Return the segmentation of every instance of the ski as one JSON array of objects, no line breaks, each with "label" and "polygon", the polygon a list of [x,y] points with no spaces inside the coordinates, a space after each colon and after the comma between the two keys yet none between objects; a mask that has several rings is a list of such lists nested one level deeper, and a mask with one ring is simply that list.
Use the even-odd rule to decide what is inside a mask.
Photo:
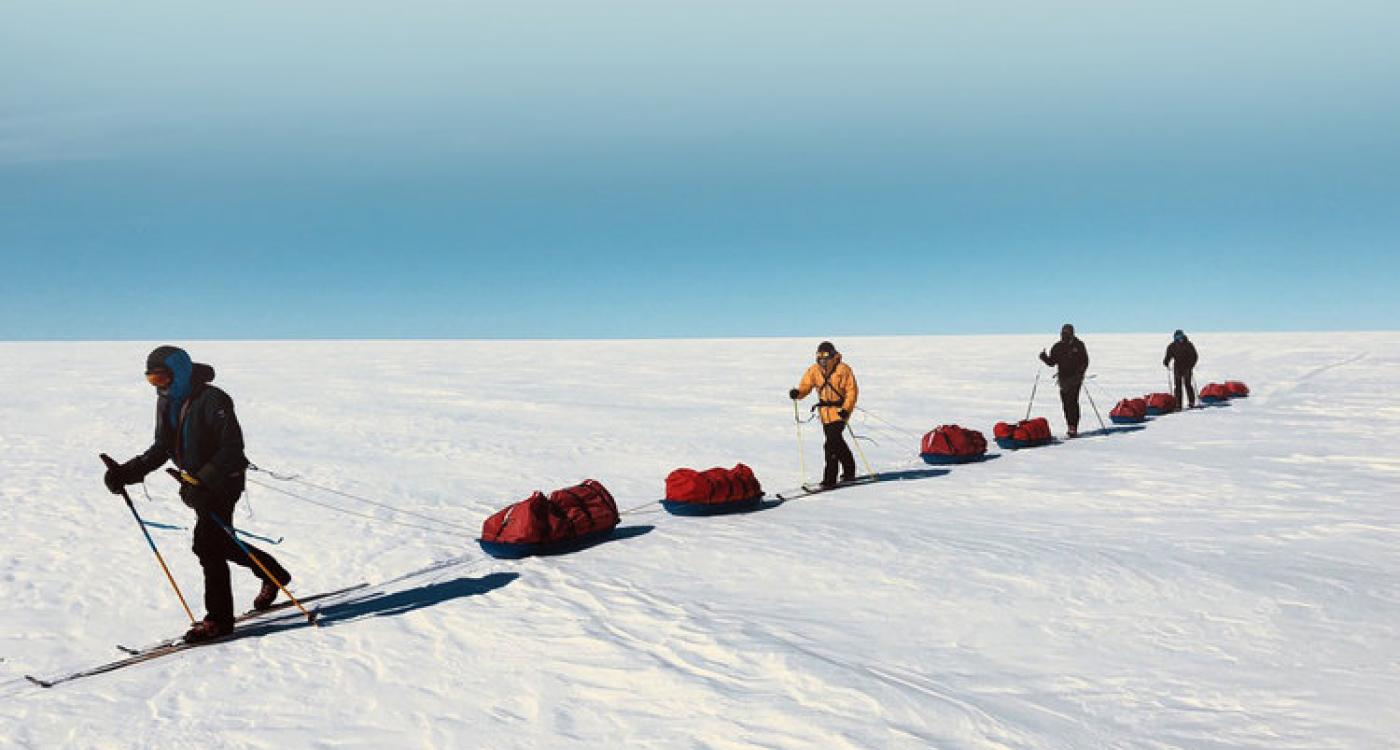
[{"label": "ski", "polygon": [[879,475],[861,475],[851,480],[840,482],[827,488],[818,483],[809,483],[787,490],[775,494],[776,499],[784,501],[823,493],[848,487],[874,483],[880,480]]},{"label": "ski", "polygon": [[[194,644],[185,643],[182,639],[176,639],[129,655],[125,658],[49,679],[43,679],[30,675],[25,675],[26,679],[38,686],[46,688],[84,678],[103,674],[189,649],[212,645],[255,635],[259,635],[262,631],[255,626],[248,629],[236,630],[225,636]],[[282,619],[287,620],[292,619],[284,615]]]},{"label": "ski", "polygon": [[860,475],[850,481],[841,482],[831,487],[824,487],[816,483],[810,483],[775,494],[776,500],[780,502],[823,493],[850,487],[878,483],[910,481],[946,475],[950,473],[950,468],[897,469],[885,471],[874,475]]},{"label": "ski", "polygon": [[[284,602],[278,602],[264,610],[249,610],[234,618],[234,624],[245,623],[275,614],[282,610],[291,609],[292,604],[289,599]],[[154,644],[143,646],[124,646],[120,644],[115,644],[118,651],[134,656],[168,645],[183,644],[186,638],[168,638]],[[332,596],[337,596],[365,588],[369,583],[357,583],[342,589],[329,590],[299,599],[301,603],[314,602]]]},{"label": "ski", "polygon": [[[235,618],[235,625],[268,617],[293,606],[291,601],[287,600],[276,603],[264,610],[249,610]],[[144,647],[133,647],[117,644],[116,648],[126,654],[135,656],[156,649],[184,643],[183,637],[167,639]],[[300,599],[303,603],[312,602],[347,593],[367,587],[368,583],[360,583],[355,585],[316,594]]]},{"label": "ski", "polygon": [[[118,646],[128,656],[117,660],[47,679],[26,674],[25,679],[37,686],[47,688],[80,679],[107,673],[186,650],[265,634],[279,629],[278,625],[290,624],[301,618],[300,612],[288,612],[291,602],[282,602],[266,610],[247,612],[237,618],[237,623],[247,623],[246,627],[235,630],[227,635],[194,644],[184,642],[183,637],[170,639],[142,648]],[[302,598],[302,602],[322,600],[368,587],[367,582]],[[314,616],[319,610],[313,610]]]}]

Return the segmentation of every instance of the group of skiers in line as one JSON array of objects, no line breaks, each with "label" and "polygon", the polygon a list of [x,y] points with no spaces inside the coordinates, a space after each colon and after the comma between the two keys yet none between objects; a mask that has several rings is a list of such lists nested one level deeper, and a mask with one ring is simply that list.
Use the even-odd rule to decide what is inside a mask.
[{"label": "group of skiers in line", "polygon": [[[249,460],[245,457],[243,436],[230,395],[212,384],[215,370],[207,364],[194,363],[185,350],[169,345],[158,347],[147,356],[145,375],[157,393],[154,440],[142,454],[120,464],[112,463],[103,479],[112,494],[124,494],[126,485],[139,483],[170,460],[175,464],[182,502],[197,512],[192,548],[203,569],[205,618],[192,624],[184,639],[194,643],[220,638],[232,632],[235,618],[228,562],[248,568],[263,584],[252,605],[259,610],[269,608],[292,577],[269,553],[238,540],[232,525],[233,511],[244,490]],[[859,395],[855,375],[832,343],[824,340],[817,348],[815,361],[788,395],[795,402],[815,391],[819,400],[815,406],[825,433],[823,487],[856,479],[856,461],[843,435]],[[1061,340],[1039,357],[1045,364],[1059,368],[1057,375],[1069,436],[1076,436],[1079,419],[1078,395],[1090,360],[1086,349],[1069,323],[1061,329]],[[1177,401],[1180,405],[1183,387],[1192,407],[1196,397],[1190,376],[1198,358],[1194,347],[1181,330],[1177,331],[1162,363],[1174,369]]]},{"label": "group of skiers in line", "polygon": [[[823,424],[825,464],[821,486],[828,487],[855,479],[856,469],[853,453],[843,437],[850,417],[856,406],[858,387],[854,374],[831,342],[825,341],[818,346],[815,363],[806,370],[797,387],[790,390],[788,395],[793,401],[804,398],[815,389],[818,399],[816,409]],[[1080,417],[1079,396],[1090,361],[1086,346],[1076,335],[1072,323],[1062,325],[1059,341],[1047,352],[1042,349],[1038,356],[1045,365],[1058,368],[1056,375],[1069,438],[1077,437]],[[1192,376],[1198,357],[1195,347],[1183,331],[1178,328],[1166,350],[1162,366],[1172,369],[1177,410],[1181,409],[1183,389],[1190,407],[1195,407],[1196,396]]]}]

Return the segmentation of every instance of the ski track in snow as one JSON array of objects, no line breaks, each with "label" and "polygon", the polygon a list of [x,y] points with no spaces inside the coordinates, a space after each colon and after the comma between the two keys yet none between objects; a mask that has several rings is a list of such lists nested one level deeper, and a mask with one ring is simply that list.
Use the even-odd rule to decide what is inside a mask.
[{"label": "ski track in snow", "polygon": [[[476,747],[919,748],[1348,748],[1393,746],[1400,733],[1400,510],[1400,411],[1389,398],[1400,381],[1400,334],[1201,334],[1198,382],[1246,380],[1252,396],[1223,407],[1152,419],[1146,430],[1013,452],[932,478],[858,486],[726,517],[672,517],[654,505],[670,468],[750,463],[770,493],[798,484],[795,428],[785,393],[806,366],[815,341],[190,343],[234,397],[255,464],[474,529],[489,513],[530,494],[594,477],[612,489],[632,534],[566,555],[503,561],[485,558],[466,531],[389,525],[390,511],[254,473],[260,482],[371,516],[343,516],[254,484],[234,519],[241,528],[287,538],[274,551],[305,594],[369,580],[377,586],[324,602],[322,628],[291,626],[42,691],[21,675],[51,676],[118,657],[114,643],[143,644],[183,630],[183,614],[122,502],[102,490],[99,450],[124,460],[147,445],[154,410],[139,369],[151,345],[136,343],[1,344],[0,522],[6,530],[0,578],[0,746]],[[1023,415],[1044,336],[838,339],[861,384],[861,414],[854,426],[876,468],[912,468],[921,432],[950,421],[981,430]],[[1163,336],[1085,336],[1094,362],[1090,391],[1104,417],[1117,399],[1164,389]],[[188,544],[193,520],[160,474],[132,494],[147,521],[185,528],[150,530],[197,611],[201,578]],[[1034,411],[1064,432],[1053,381],[1043,378]],[[804,426],[807,471],[820,471],[820,428]],[[245,607],[257,582],[235,567],[235,595]],[[1083,426],[1096,424],[1086,398]]]}]

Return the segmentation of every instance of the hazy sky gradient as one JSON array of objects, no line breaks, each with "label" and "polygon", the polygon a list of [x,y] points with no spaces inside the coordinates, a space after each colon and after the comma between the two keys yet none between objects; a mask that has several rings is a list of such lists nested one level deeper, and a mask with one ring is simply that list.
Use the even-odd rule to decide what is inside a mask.
[{"label": "hazy sky gradient", "polygon": [[1400,85],[1400,7],[1392,2],[956,3],[603,2],[241,3],[229,8],[170,3],[6,3],[0,49],[0,338],[605,337],[1031,332],[1074,320],[1082,330],[1393,328],[1400,326]]}]

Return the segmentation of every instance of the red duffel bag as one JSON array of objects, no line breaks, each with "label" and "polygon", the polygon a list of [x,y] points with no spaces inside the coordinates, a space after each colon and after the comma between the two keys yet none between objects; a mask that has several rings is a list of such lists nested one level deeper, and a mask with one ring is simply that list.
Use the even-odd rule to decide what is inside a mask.
[{"label": "red duffel bag", "polygon": [[665,498],[670,501],[709,504],[725,503],[756,498],[762,494],[761,486],[752,470],[742,462],[731,469],[716,467],[702,472],[687,468],[679,468],[669,474],[665,481]]},{"label": "red duffel bag", "polygon": [[956,457],[965,457],[983,455],[987,449],[987,442],[981,432],[965,428],[955,425],[942,425],[929,432],[923,437],[920,453],[924,455],[934,455]]},{"label": "red duffel bag", "polygon": [[1133,399],[1122,399],[1110,412],[1111,420],[1116,423],[1133,423],[1145,420],[1148,408],[1147,400],[1139,398]]},{"label": "red duffel bag", "polygon": [[614,498],[599,482],[589,479],[578,485],[557,490],[547,496],[537,491],[528,498],[505,508],[490,517],[483,523],[481,541],[507,545],[548,546],[611,530],[619,524],[620,518]]},{"label": "red duffel bag", "polygon": [[1238,397],[1247,397],[1250,391],[1246,384],[1240,381],[1226,381],[1223,385],[1231,398]]},{"label": "red duffel bag", "polygon": [[1052,438],[1048,421],[1044,416],[1021,421],[1013,425],[1000,421],[994,428],[994,437],[1003,448],[1024,447],[1049,442]]},{"label": "red duffel bag", "polygon": [[1020,422],[1013,434],[1013,438],[1019,441],[1034,442],[1050,441],[1053,436],[1047,419],[1043,417],[1039,417]]},{"label": "red duffel bag", "polygon": [[1229,399],[1230,395],[1229,391],[1224,385],[1216,383],[1211,383],[1202,388],[1199,393],[1200,400],[1206,403],[1217,403]]},{"label": "red duffel bag", "polygon": [[1148,414],[1155,415],[1165,414],[1176,410],[1176,399],[1172,394],[1166,393],[1154,393],[1147,396],[1146,399]]}]

